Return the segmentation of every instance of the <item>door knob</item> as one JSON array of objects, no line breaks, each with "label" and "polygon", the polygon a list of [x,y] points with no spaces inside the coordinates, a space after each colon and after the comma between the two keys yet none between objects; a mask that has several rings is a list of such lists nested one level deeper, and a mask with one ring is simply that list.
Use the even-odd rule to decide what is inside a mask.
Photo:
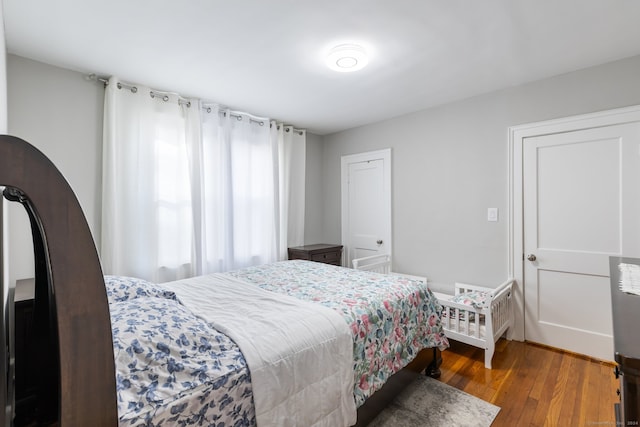
[{"label": "door knob", "polygon": [[536,255],[532,254],[530,254],[527,256],[527,260],[530,261],[536,261],[537,258]]},{"label": "door knob", "polygon": [[383,240],[378,240],[375,242],[379,245],[382,245],[383,244]]}]

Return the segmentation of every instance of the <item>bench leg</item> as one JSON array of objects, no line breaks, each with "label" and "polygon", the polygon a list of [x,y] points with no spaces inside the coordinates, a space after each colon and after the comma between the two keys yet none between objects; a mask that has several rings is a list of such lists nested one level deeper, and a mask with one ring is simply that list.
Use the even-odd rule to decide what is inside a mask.
[{"label": "bench leg", "polygon": [[495,348],[495,343],[492,344],[491,338],[488,346],[489,347],[485,349],[485,368],[488,369],[492,369],[492,358],[494,354]]}]

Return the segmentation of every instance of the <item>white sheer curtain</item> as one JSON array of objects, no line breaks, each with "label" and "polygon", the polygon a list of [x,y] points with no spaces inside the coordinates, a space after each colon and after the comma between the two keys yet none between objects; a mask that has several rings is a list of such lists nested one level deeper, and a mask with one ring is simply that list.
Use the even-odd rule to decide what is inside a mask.
[{"label": "white sheer curtain", "polygon": [[194,275],[192,233],[193,225],[187,150],[187,136],[198,132],[188,126],[198,126],[197,108],[190,108],[173,94],[160,94],[151,98],[149,88],[138,86],[135,93],[128,87],[119,87],[118,79],[111,79],[106,89],[103,146],[103,176],[102,261],[105,272],[140,277],[156,281],[165,281]]},{"label": "white sheer curtain", "polygon": [[151,98],[152,90],[138,85],[135,93],[112,77],[106,91],[104,128],[102,260],[105,273],[136,276],[159,282],[286,259],[286,247],[302,244],[304,225],[304,184],[305,132],[242,113],[225,110],[215,105],[204,105],[198,100],[184,100],[173,94],[160,93]]},{"label": "white sheer curtain", "polygon": [[229,111],[215,105],[204,108],[202,117],[203,179],[201,199],[203,203],[196,233],[202,238],[201,242],[203,261],[201,273],[235,269],[279,260],[278,248],[279,206],[278,181],[277,142],[270,139],[269,120],[254,118],[248,115]]},{"label": "white sheer curtain", "polygon": [[279,242],[283,243],[279,248],[279,256],[284,260],[287,256],[287,248],[304,244],[305,187],[306,141],[306,132],[277,122],[271,122],[271,139],[278,142],[278,159],[280,166],[279,171],[280,213],[280,235]]}]

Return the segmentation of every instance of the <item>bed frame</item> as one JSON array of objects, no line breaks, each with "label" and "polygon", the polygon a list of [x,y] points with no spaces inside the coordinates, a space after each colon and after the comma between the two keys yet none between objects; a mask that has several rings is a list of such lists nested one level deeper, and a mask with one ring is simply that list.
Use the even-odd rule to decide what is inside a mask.
[{"label": "bed frame", "polygon": [[[63,176],[46,156],[28,143],[16,137],[0,135],[0,186],[5,186],[3,197],[24,205],[30,221],[34,249],[35,271],[34,334],[38,350],[38,372],[46,372],[38,383],[36,425],[57,426],[87,426],[102,427],[118,425],[115,373],[110,317],[102,270],[93,239],[85,217],[73,191]],[[13,372],[12,352],[13,330],[13,302],[11,288],[4,273],[1,280],[3,298],[1,323],[3,328],[0,340],[6,349],[0,394],[5,412],[3,425],[12,426]],[[439,375],[440,353],[434,349],[424,349],[406,371],[420,371],[427,366],[434,376]],[[364,425],[384,407],[372,400],[358,410],[358,425]],[[388,384],[387,390],[404,381],[397,373]]]}]

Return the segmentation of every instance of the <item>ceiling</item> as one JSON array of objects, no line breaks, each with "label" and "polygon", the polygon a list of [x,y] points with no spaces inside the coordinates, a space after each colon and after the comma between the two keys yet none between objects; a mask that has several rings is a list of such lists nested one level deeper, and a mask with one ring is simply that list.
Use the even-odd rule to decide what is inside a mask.
[{"label": "ceiling", "polygon": [[[123,80],[210,101],[259,116],[278,119],[321,135],[354,127],[511,86],[640,54],[640,0],[324,0],[320,1],[268,0],[3,0],[7,52],[69,69],[106,76],[116,75]],[[329,48],[345,42],[359,42],[369,53],[369,66],[355,73],[336,73],[323,65]]]}]

